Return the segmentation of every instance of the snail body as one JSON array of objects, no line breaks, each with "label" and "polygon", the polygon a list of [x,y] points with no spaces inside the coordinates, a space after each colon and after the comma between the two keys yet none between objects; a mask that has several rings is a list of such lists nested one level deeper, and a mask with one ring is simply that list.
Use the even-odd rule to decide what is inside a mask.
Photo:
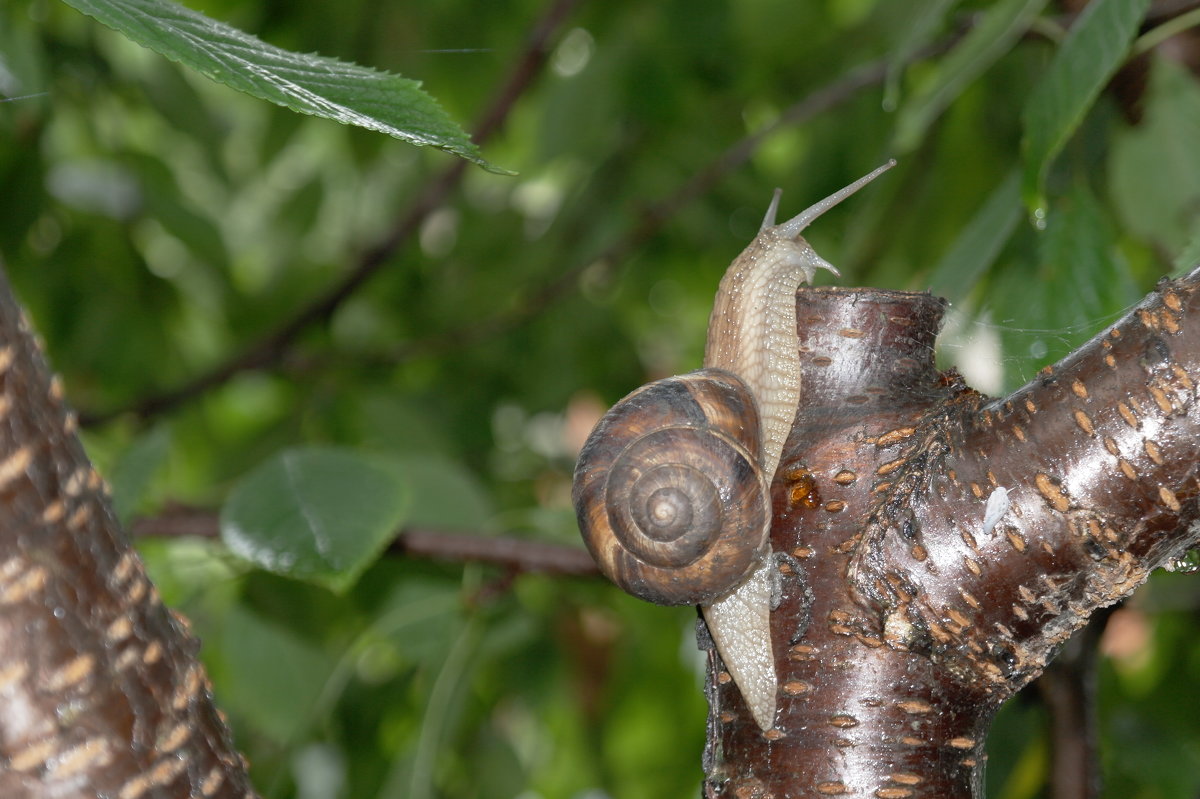
[{"label": "snail body", "polygon": [[603,417],[582,449],[575,473],[573,497],[581,532],[601,571],[626,591],[659,604],[699,604],[721,659],[741,692],[754,719],[764,731],[773,727],[778,688],[768,620],[776,581],[769,541],[771,518],[770,485],[800,405],[800,376],[795,292],[803,282],[811,282],[818,268],[837,273],[799,234],[813,220],[895,164],[893,160],[784,223],[774,224],[780,191],[775,193],[758,236],[732,263],[720,283],[709,325],[702,370],[652,383],[626,396]]}]

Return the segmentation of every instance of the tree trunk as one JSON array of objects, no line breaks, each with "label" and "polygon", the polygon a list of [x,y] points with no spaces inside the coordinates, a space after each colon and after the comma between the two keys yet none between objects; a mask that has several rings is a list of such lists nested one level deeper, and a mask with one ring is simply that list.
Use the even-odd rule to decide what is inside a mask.
[{"label": "tree trunk", "polygon": [[65,798],[150,799],[154,797],[253,797],[243,760],[214,704],[209,682],[196,656],[198,646],[183,618],[168,612],[114,516],[101,478],[91,467],[75,434],[76,418],[63,406],[61,386],[49,373],[4,278],[0,274],[0,796],[6,799]]},{"label": "tree trunk", "polygon": [[932,349],[945,302],[929,295],[858,289],[802,288],[798,295],[798,332],[803,376],[801,404],[774,483],[772,541],[782,575],[782,598],[770,621],[781,694],[774,728],[764,733],[752,719],[706,635],[700,640],[708,652],[710,713],[704,794],[710,797],[862,796],[890,799],[981,797],[985,736],[1000,704],[1039,674],[1065,640],[1097,610],[1130,594],[1155,569],[1197,544],[1198,382],[1200,378],[1200,271],[1179,281],[1164,282],[1125,318],[1006,399],[989,399],[968,388],[956,373],[936,371]]}]

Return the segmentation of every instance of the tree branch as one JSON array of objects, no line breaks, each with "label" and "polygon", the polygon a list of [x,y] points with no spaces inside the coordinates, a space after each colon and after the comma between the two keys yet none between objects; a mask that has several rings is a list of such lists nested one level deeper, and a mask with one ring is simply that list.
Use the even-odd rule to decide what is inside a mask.
[{"label": "tree branch", "polygon": [[[398,532],[388,549],[390,555],[454,562],[478,562],[496,565],[520,573],[539,573],[578,577],[598,577],[599,573],[590,555],[581,547],[567,546],[509,536],[492,536],[418,528],[407,528]],[[175,507],[157,516],[135,520],[130,527],[133,538],[160,538],[193,537],[214,539],[219,537],[219,523],[216,513],[204,509]]]},{"label": "tree branch", "polygon": [[714,654],[710,662],[710,760],[706,784],[711,797],[796,794],[977,797],[987,728],[1001,703],[1039,674],[1059,647],[1098,610],[1132,593],[1155,569],[1196,545],[1200,535],[1200,276],[1199,270],[1178,281],[1164,281],[1123,319],[1009,397],[994,401],[973,391],[954,373],[938,374],[932,362],[933,337],[942,304],[926,295],[863,289],[802,289],[797,298],[799,347],[806,392],[773,487],[772,549],[792,555],[771,627],[782,694],[773,730],[760,730]]}]

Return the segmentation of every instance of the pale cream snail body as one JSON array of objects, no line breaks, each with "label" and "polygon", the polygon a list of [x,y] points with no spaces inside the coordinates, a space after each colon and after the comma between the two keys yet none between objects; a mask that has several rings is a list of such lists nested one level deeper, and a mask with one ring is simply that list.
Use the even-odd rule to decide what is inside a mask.
[{"label": "pale cream snail body", "polygon": [[891,161],[786,222],[774,225],[779,196],[777,190],[758,236],[732,263],[720,283],[710,320],[703,370],[645,385],[617,403],[598,424],[582,450],[575,472],[573,498],[583,538],[602,572],[627,592],[660,605],[700,605],[720,657],[762,730],[773,727],[778,687],[768,623],[776,575],[769,542],[771,519],[770,486],[800,403],[801,379],[796,334],[796,289],[823,268],[838,274],[800,235],[808,224],[895,164]]}]

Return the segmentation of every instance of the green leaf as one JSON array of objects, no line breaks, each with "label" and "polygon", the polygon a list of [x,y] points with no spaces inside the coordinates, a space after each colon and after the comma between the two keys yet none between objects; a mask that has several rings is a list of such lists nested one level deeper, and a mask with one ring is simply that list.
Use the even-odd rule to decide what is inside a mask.
[{"label": "green leaf", "polygon": [[146,155],[132,153],[125,156],[124,161],[137,178],[142,194],[146,216],[159,223],[163,229],[188,248],[193,255],[214,269],[221,269],[229,262],[230,257],[219,228],[214,221],[190,205],[181,194],[173,175],[162,161]]},{"label": "green leaf", "polygon": [[70,5],[142,45],[227,86],[297,111],[380,132],[419,146],[430,145],[455,154],[497,173],[503,171],[485,161],[463,130],[420,87],[419,82],[336,59],[284,50],[169,0],[65,0]]},{"label": "green leaf", "polygon": [[1038,263],[1016,262],[1007,270],[996,272],[986,299],[994,306],[996,319],[1004,325],[1001,330],[1009,383],[1027,381],[1038,368],[1063,357],[1113,320],[1142,294],[1130,275],[1129,267],[1117,247],[1112,218],[1081,179],[1057,200],[1045,234],[1038,236]]},{"label": "green leaf", "polygon": [[896,108],[900,94],[900,78],[910,59],[920,50],[931,43],[949,12],[962,0],[922,0],[917,5],[920,11],[908,18],[908,25],[902,30],[896,43],[889,56],[883,104],[886,109]]},{"label": "green leaf", "polygon": [[1019,216],[1020,204],[1018,173],[1013,172],[993,191],[984,204],[957,237],[935,268],[930,279],[930,290],[954,302],[964,299],[979,279],[992,264],[1011,235]]},{"label": "green leaf", "polygon": [[238,593],[237,577],[247,568],[243,562],[230,556],[227,548],[219,541],[208,538],[186,536],[167,538],[140,538],[137,542],[137,550],[146,566],[147,572],[162,596],[164,603],[171,607],[181,607],[196,600],[204,603],[206,613],[214,612],[216,605],[226,600],[233,602]]},{"label": "green leaf", "polygon": [[475,477],[463,465],[434,453],[396,457],[393,461],[398,471],[411,491],[412,503],[406,515],[406,522],[411,525],[456,530],[475,530],[485,525],[494,512],[488,494]]},{"label": "green leaf", "polygon": [[159,425],[133,442],[113,467],[110,479],[113,505],[118,518],[126,524],[140,506],[153,477],[165,461],[170,451],[171,435],[168,425]]},{"label": "green leaf", "polygon": [[1076,129],[1104,86],[1126,57],[1150,0],[1095,0],[1087,6],[1073,26],[1039,83],[1035,86],[1022,114],[1024,166],[1022,193],[1024,201],[1038,228],[1045,226],[1044,180],[1050,164]]},{"label": "green leaf", "polygon": [[235,712],[247,718],[258,729],[281,743],[303,736],[312,720],[312,710],[332,668],[329,658],[322,652],[290,631],[267,620],[241,605],[235,605],[222,621],[221,663],[213,676],[222,675],[217,687]]},{"label": "green leaf", "polygon": [[901,110],[896,125],[894,148],[899,153],[908,152],[917,146],[929,126],[962,91],[993,63],[1008,51],[1045,5],[1047,0],[1005,0],[994,5],[984,14],[983,18],[940,64],[931,78],[918,88]]},{"label": "green leaf", "polygon": [[1200,229],[1197,230],[1191,240],[1174,260],[1173,265],[1173,277],[1181,277],[1191,273],[1195,269],[1200,267]]},{"label": "green leaf", "polygon": [[1039,241],[1042,274],[1052,283],[1059,283],[1056,295],[1050,295],[1048,307],[1057,305],[1050,320],[1055,326],[1079,337],[1079,341],[1066,344],[1062,355],[1093,335],[1101,327],[1139,298],[1141,294],[1131,277],[1127,263],[1118,250],[1111,217],[1082,180],[1073,185],[1061,203],[1060,218],[1053,221]]},{"label": "green leaf", "polygon": [[1157,59],[1153,65],[1142,124],[1117,131],[1111,152],[1109,193],[1122,225],[1163,252],[1180,253],[1200,223],[1200,146],[1200,86],[1184,67],[1166,59]]},{"label": "green leaf", "polygon": [[304,448],[283,451],[248,474],[234,488],[221,511],[221,537],[233,552],[269,571],[321,585],[339,592],[346,591],[389,542],[404,519],[410,493],[404,481],[386,461],[347,450],[328,448]]}]

